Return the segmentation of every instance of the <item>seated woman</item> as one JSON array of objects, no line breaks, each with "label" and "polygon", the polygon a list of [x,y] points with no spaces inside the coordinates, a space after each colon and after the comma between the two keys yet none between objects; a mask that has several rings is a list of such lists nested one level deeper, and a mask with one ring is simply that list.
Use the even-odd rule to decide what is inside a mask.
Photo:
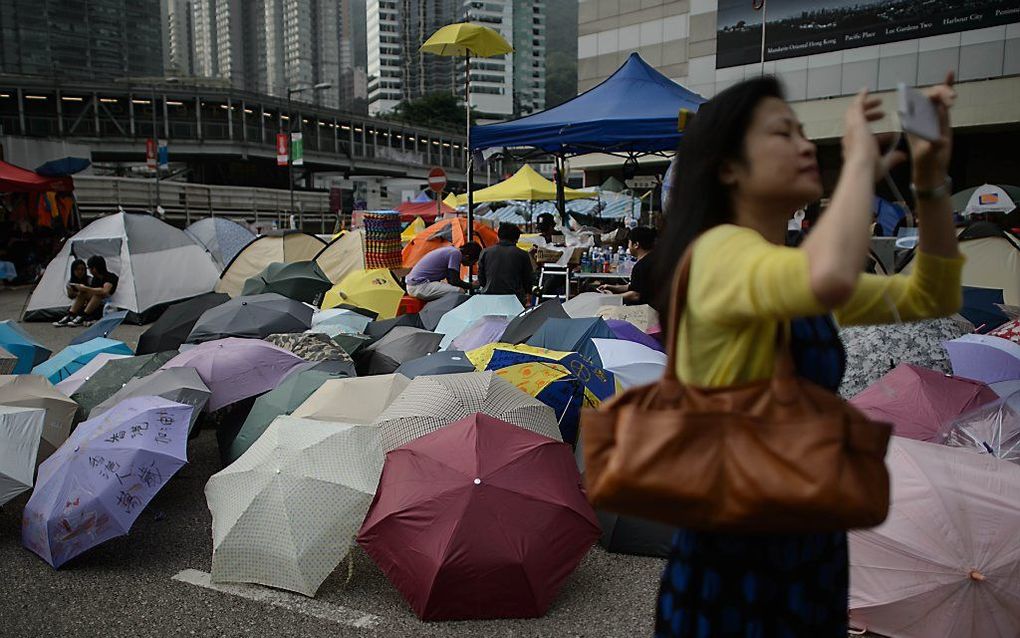
[{"label": "seated woman", "polygon": [[93,256],[88,259],[87,266],[92,278],[89,284],[74,282],[75,268],[81,260],[77,260],[72,266],[72,280],[67,285],[67,293],[73,300],[68,312],[63,318],[53,324],[57,327],[90,325],[100,317],[105,300],[115,293],[119,280],[118,276],[107,269],[105,259],[100,256]]},{"label": "seated woman", "polygon": [[70,276],[65,288],[65,292],[70,300],[75,300],[79,294],[75,285],[89,285],[90,282],[88,272],[88,268],[84,259],[75,259],[72,263]]}]

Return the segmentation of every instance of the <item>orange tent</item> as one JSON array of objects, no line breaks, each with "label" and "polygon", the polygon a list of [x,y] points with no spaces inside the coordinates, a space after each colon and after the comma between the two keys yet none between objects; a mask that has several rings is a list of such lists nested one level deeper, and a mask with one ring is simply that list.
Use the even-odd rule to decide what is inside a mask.
[{"label": "orange tent", "polygon": [[[416,236],[402,249],[403,268],[411,268],[425,255],[435,249],[451,245],[459,247],[466,243],[467,231],[467,220],[461,217],[442,220],[428,227]],[[474,226],[474,241],[484,248],[498,243],[497,233],[489,227],[476,222]]]}]

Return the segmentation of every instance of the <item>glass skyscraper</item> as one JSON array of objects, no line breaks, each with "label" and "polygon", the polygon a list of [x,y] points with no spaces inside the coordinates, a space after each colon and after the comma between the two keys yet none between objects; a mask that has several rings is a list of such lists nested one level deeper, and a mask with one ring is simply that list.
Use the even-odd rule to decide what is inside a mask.
[{"label": "glass skyscraper", "polygon": [[163,41],[161,29],[160,0],[0,0],[0,73],[20,74],[71,79],[105,79],[136,76],[158,76],[163,74]]}]

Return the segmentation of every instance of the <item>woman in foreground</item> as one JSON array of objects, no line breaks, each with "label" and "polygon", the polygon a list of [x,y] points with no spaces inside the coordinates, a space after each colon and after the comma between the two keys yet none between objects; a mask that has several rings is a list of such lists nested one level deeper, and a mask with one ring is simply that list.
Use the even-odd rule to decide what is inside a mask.
[{"label": "woman in foreground", "polygon": [[[903,154],[882,155],[868,124],[883,117],[879,100],[859,92],[845,115],[842,169],[830,205],[799,248],[783,247],[788,221],[794,212],[823,195],[815,151],[773,77],[749,80],[725,90],[701,107],[680,144],[665,232],[659,247],[659,281],[669,281],[687,246],[694,242],[687,304],[678,329],[678,378],[693,386],[718,387],[771,377],[778,329],[788,329],[798,375],[835,391],[843,374],[844,354],[834,319],[842,325],[906,321],[952,314],[961,305],[961,263],[953,225],[947,169],[952,146],[948,112],[955,98],[950,74],[945,83],[927,91],[940,116],[941,140],[933,143],[910,137],[912,176],[920,234],[916,266],[911,275],[886,277],[861,274],[869,248],[874,185]],[[656,612],[656,636],[770,638],[847,636],[848,566],[846,533],[739,534],[678,531],[662,580]]]}]

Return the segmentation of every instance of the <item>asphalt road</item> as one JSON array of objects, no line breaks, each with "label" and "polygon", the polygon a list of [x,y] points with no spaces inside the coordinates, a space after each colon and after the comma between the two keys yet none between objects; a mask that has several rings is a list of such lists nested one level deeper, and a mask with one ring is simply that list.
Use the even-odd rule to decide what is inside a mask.
[{"label": "asphalt road", "polygon": [[[651,635],[655,596],[662,560],[610,554],[595,546],[566,583],[548,614],[540,619],[430,623],[419,622],[396,591],[360,548],[354,549],[350,581],[346,564],[334,572],[313,599],[259,587],[239,587],[223,593],[197,585],[211,564],[211,518],[202,492],[209,476],[221,469],[214,432],[205,431],[189,445],[189,462],[142,513],[129,535],[107,542],[55,570],[20,545],[20,518],[28,493],[0,508],[0,634],[3,638],[197,636],[377,636],[472,637],[579,636],[622,637]],[[29,332],[55,351],[64,346],[77,329],[24,323]],[[29,290],[0,290],[0,319],[17,319]],[[134,346],[143,327],[121,326],[112,336]]]}]

